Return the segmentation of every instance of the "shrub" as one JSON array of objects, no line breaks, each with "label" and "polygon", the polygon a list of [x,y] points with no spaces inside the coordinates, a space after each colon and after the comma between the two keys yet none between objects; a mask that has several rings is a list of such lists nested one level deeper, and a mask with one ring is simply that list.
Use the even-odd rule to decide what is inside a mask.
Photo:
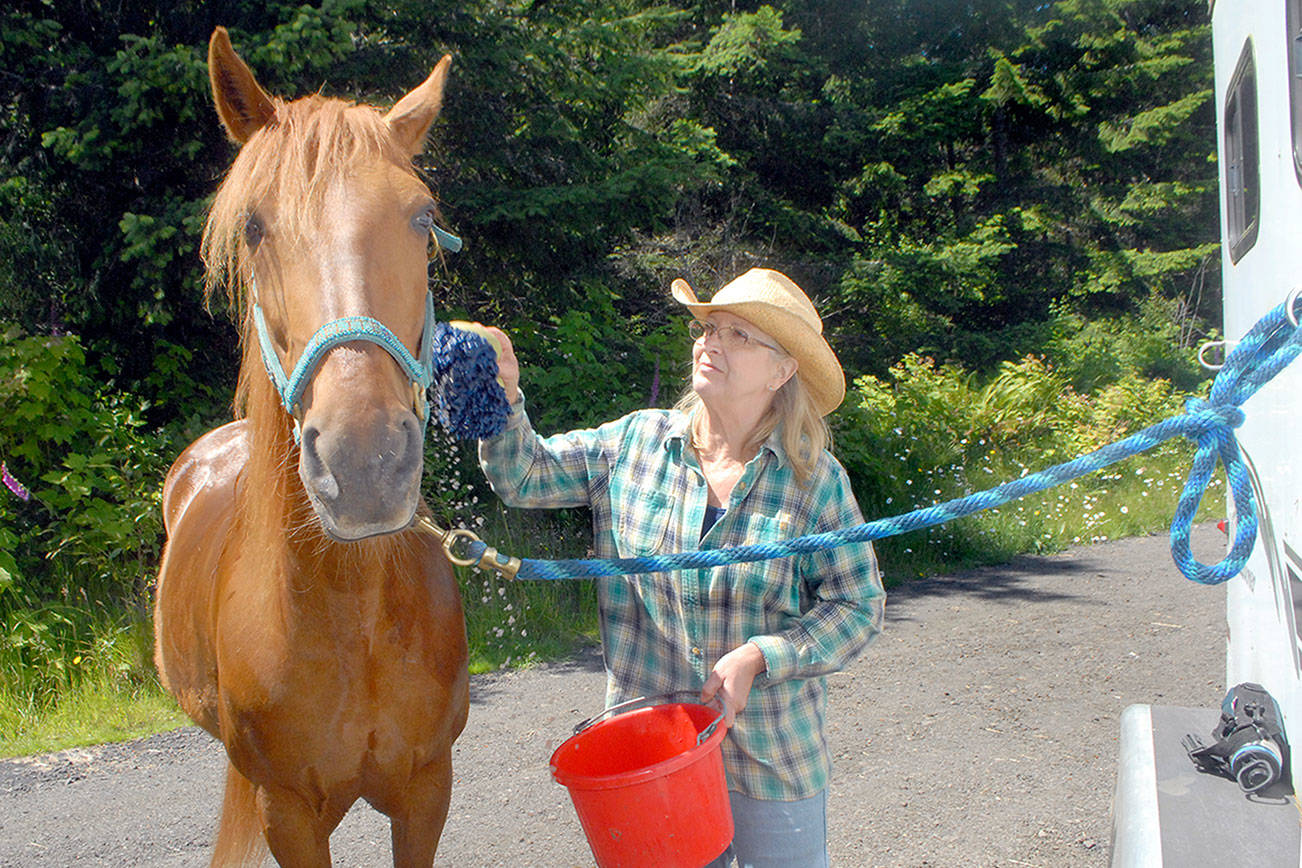
[{"label": "shrub", "polygon": [[77,337],[29,337],[10,327],[0,354],[0,454],[11,474],[31,490],[30,500],[20,501],[7,492],[0,495],[0,548],[11,571],[10,589],[29,603],[70,599],[131,600],[145,588],[153,572],[161,541],[160,491],[169,449],[168,438],[144,425],[142,402],[95,381]]},{"label": "shrub", "polygon": [[1179,302],[1152,296],[1140,304],[1138,311],[1117,316],[1092,318],[1063,309],[1056,310],[1045,352],[1064,378],[1078,390],[1091,392],[1116,382],[1129,375],[1149,380],[1166,380],[1178,391],[1191,392],[1208,376],[1199,366],[1190,347],[1193,331],[1188,315],[1183,315]]},{"label": "shrub", "polygon": [[[1122,438],[1179,411],[1184,396],[1163,379],[1146,379],[1131,363],[1123,364],[1092,392],[1077,391],[1069,375],[1038,355],[1004,363],[985,383],[961,368],[911,354],[892,367],[887,378],[864,376],[854,381],[845,405],[834,419],[837,453],[846,466],[867,520],[888,517],[976,492],[1071,459]],[[1023,551],[1038,551],[1155,529],[1169,521],[1191,451],[1186,443],[1169,441],[1154,450],[1068,484],[956,522],[878,542],[888,578],[979,562],[994,562]],[[1204,500],[1205,513],[1217,509],[1223,496],[1223,487]]]},{"label": "shrub", "polygon": [[[577,643],[596,639],[596,593],[592,581],[510,582],[492,572],[456,567],[465,616],[472,672],[563,656]],[[568,558],[588,556],[591,544],[590,513],[586,510],[509,510],[493,494],[478,467],[475,443],[454,441],[440,426],[430,425],[426,440],[426,462],[422,490],[440,526],[466,528],[505,554],[523,558]]]},{"label": "shrub", "polygon": [[601,424],[643,407],[671,405],[677,397],[675,389],[688,368],[690,340],[681,320],[661,322],[646,314],[627,316],[615,308],[616,299],[606,287],[593,284],[581,287],[571,307],[541,326],[526,319],[505,325],[521,363],[521,384],[528,396],[531,420],[539,431],[545,433]]},{"label": "shrub", "polygon": [[[27,337],[13,327],[0,327],[5,339],[0,349],[0,455],[13,483],[0,491],[0,671],[3,675],[5,717],[23,720],[48,708],[87,677],[149,681],[153,676],[145,639],[140,639],[143,610],[161,544],[160,491],[170,449],[166,436],[145,426],[143,403],[96,380],[77,337]],[[31,491],[25,500],[18,482]]]}]

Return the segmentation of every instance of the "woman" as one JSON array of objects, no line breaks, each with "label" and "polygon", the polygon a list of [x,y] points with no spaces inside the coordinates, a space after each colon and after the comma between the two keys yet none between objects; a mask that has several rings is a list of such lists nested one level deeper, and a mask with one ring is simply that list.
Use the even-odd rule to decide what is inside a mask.
[{"label": "woman", "polygon": [[[685,281],[673,281],[673,296],[693,314],[692,386],[673,410],[642,410],[599,427],[541,438],[531,428],[518,387],[520,367],[504,334],[499,369],[512,410],[505,432],[480,444],[480,462],[495,492],[509,505],[528,507],[591,506],[597,556],[627,557],[769,542],[856,525],[863,522],[842,466],[829,454],[826,417],[845,397],[844,374],[822,335],[822,321],[802,289],[777,270],[753,269],[722,288],[709,304],[701,303]],[[701,701],[721,700],[731,729],[722,747],[736,829],[732,847],[714,864],[785,868],[826,865],[826,796],[830,759],[824,728],[825,674],[841,669],[879,631],[884,597],[871,544],[856,544],[809,555],[713,568],[603,579],[599,581],[600,623],[608,681],[607,704],[685,689],[700,690]]]}]

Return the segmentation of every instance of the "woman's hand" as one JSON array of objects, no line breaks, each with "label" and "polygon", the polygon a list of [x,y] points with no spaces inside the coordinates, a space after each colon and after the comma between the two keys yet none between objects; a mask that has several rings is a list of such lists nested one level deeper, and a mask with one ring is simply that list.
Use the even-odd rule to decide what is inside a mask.
[{"label": "woman's hand", "polygon": [[520,372],[518,360],[515,354],[510,340],[503,330],[487,325],[485,329],[494,336],[498,343],[498,374],[503,386],[508,404],[514,404],[518,396],[518,388]]},{"label": "woman's hand", "polygon": [[754,678],[767,669],[763,655],[758,646],[748,642],[729,652],[719,659],[702,689],[700,697],[702,702],[708,702],[717,695],[723,704],[725,715],[725,724],[731,727],[737,713],[741,712],[746,706]]}]

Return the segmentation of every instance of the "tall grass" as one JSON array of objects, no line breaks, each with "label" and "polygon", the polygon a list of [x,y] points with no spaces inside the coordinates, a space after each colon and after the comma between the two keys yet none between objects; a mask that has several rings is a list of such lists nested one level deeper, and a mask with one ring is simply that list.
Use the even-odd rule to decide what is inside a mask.
[{"label": "tall grass", "polygon": [[[571,654],[579,645],[598,642],[596,592],[593,580],[527,582],[506,580],[494,573],[458,568],[470,647],[472,673],[509,666],[525,666]],[[488,517],[481,531],[484,539],[504,553],[520,557],[549,559],[587,556],[591,535],[586,511],[572,510],[549,513],[508,510],[496,503],[484,510]]]},{"label": "tall grass", "polygon": [[[1168,530],[1189,469],[1191,450],[1179,444],[1144,455],[1132,457],[1088,476],[939,527],[882,540],[876,543],[886,585],[894,586],[913,578],[962,568],[1004,562],[1019,554],[1055,552],[1073,546]],[[990,482],[971,486],[969,468],[945,467],[914,474],[919,497],[902,502],[900,512],[971,493],[1045,468],[1041,465],[994,469],[1000,462],[989,456],[975,470]],[[1216,520],[1225,516],[1225,486],[1222,478],[1214,477],[1201,503],[1196,521]]]},{"label": "tall grass", "polygon": [[[910,355],[893,368],[887,378],[863,377],[855,382],[838,424],[838,450],[851,474],[863,511],[871,518],[887,517],[981,491],[1086,454],[1179,412],[1186,395],[1173,389],[1167,380],[1148,380],[1130,372],[1090,393],[1077,392],[1070,381],[1042,357],[1005,363],[994,377],[984,381],[957,367]],[[1056,551],[1065,547],[1167,528],[1192,459],[1193,445],[1178,438],[1072,482],[942,526],[882,541],[877,545],[889,584],[939,570],[1003,561],[1018,553]],[[1224,516],[1224,483],[1216,477],[1202,501],[1200,519]]]},{"label": "tall grass", "polygon": [[[570,653],[581,643],[597,641],[596,598],[592,581],[554,582],[511,582],[494,573],[457,567],[466,621],[472,673],[509,666],[524,666]],[[437,519],[447,527],[463,527],[476,532],[486,543],[511,556],[547,559],[581,557],[588,552],[592,538],[586,510],[531,511],[507,509],[491,494],[478,468],[475,445],[456,442],[441,430],[432,427],[427,438],[425,496]]]},{"label": "tall grass", "polygon": [[122,612],[100,605],[45,604],[7,607],[0,615],[0,757],[133,737],[180,725],[184,717],[160,690],[151,661],[152,636],[149,623],[138,611]]}]

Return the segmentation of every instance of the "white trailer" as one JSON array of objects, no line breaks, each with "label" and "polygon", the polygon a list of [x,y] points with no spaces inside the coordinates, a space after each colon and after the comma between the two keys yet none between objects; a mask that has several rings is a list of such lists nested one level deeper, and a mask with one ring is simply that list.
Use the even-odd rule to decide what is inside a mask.
[{"label": "white trailer", "polygon": [[[1302,0],[1215,0],[1212,11],[1220,185],[1224,335],[1230,348],[1265,314],[1285,302],[1302,311],[1296,288],[1302,284]],[[1214,705],[1200,710],[1136,704],[1123,713],[1118,777],[1113,812],[1112,866],[1302,866],[1301,812],[1295,796],[1246,797],[1232,781],[1197,772],[1180,741],[1187,732],[1209,740],[1220,710]],[[1247,420],[1236,434],[1252,471],[1259,523],[1258,540],[1245,570],[1226,584],[1226,686],[1252,681],[1265,687],[1279,704],[1291,743],[1292,781],[1302,783],[1302,620],[1297,607],[1302,605],[1302,363],[1294,363],[1244,404]],[[1229,539],[1233,539],[1234,516],[1231,510]]]}]

